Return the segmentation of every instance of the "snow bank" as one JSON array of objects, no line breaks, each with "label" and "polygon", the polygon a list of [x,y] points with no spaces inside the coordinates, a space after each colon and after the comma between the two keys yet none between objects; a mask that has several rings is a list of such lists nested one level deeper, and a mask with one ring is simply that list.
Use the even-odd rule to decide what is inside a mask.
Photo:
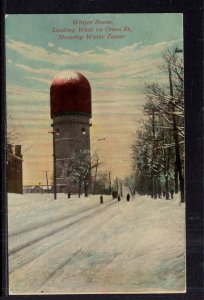
[{"label": "snow bank", "polygon": [[58,199],[54,200],[52,194],[29,194],[21,195],[9,194],[8,199],[9,233],[9,252],[10,290],[12,294],[58,293],[116,293],[185,292],[185,211],[184,204],[180,205],[178,199],[173,200],[155,199],[145,196],[137,196],[129,202],[124,199],[118,202],[109,196],[104,196],[104,204],[100,204],[99,196],[82,197],[72,196],[69,200],[65,194],[58,194]]}]

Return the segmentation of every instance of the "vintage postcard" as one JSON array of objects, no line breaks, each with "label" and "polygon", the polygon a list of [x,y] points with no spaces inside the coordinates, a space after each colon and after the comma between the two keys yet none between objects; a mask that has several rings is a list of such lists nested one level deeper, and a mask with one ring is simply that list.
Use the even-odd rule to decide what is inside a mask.
[{"label": "vintage postcard", "polygon": [[6,94],[7,116],[7,165],[9,294],[53,294],[168,293],[184,293],[186,289],[186,265],[184,167],[184,85],[183,44],[183,15],[178,13],[150,13],[142,14],[132,13],[112,14],[26,14],[6,15],[5,23],[6,35]]}]

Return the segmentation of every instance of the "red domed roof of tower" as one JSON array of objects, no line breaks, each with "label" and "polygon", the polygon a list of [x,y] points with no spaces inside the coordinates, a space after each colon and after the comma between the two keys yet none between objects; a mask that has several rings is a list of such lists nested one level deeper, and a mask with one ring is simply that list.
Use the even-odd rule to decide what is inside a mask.
[{"label": "red domed roof of tower", "polygon": [[52,118],[57,115],[68,113],[72,113],[87,114],[91,117],[91,88],[88,80],[81,73],[74,71],[64,71],[55,77],[52,82],[50,90],[50,96],[51,116]]}]

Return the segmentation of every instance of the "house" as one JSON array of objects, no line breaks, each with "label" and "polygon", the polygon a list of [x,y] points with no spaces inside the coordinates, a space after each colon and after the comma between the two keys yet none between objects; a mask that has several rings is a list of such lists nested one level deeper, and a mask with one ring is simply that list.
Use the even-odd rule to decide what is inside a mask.
[{"label": "house", "polygon": [[10,193],[15,193],[22,194],[23,192],[23,158],[21,152],[21,145],[16,145],[14,146],[8,143],[7,148],[7,191]]}]

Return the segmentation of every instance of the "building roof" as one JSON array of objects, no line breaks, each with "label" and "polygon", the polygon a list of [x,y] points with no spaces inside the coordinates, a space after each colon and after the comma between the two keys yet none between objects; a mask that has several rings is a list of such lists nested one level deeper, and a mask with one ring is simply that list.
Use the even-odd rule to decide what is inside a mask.
[{"label": "building roof", "polygon": [[53,80],[51,84],[50,91],[50,95],[51,117],[57,116],[57,115],[69,113],[80,114],[88,114],[91,118],[91,88],[89,82],[84,75],[78,72],[74,71],[64,71],[56,76]]},{"label": "building roof", "polygon": [[16,159],[23,161],[23,158],[15,155],[13,153],[7,152],[8,155]]}]

